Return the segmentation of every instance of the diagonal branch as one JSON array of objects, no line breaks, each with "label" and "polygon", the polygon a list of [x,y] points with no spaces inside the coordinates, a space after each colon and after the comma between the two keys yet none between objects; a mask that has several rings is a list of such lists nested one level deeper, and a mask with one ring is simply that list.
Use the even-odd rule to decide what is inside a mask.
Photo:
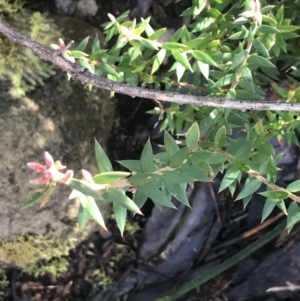
[{"label": "diagonal branch", "polygon": [[139,97],[168,102],[174,102],[182,105],[185,104],[191,104],[201,106],[205,106],[243,110],[257,110],[262,111],[266,110],[277,111],[281,111],[300,112],[300,104],[277,101],[276,102],[262,101],[231,100],[224,98],[203,97],[170,92],[159,91],[131,86],[127,84],[111,81],[99,76],[94,75],[79,65],[71,62],[63,58],[59,53],[48,48],[34,41],[28,36],[17,31],[7,25],[0,19],[0,32],[9,38],[12,42],[21,44],[30,49],[44,61],[48,61],[54,64],[70,74],[74,78],[79,80],[85,84],[91,83],[95,87],[116,92],[134,97]]}]

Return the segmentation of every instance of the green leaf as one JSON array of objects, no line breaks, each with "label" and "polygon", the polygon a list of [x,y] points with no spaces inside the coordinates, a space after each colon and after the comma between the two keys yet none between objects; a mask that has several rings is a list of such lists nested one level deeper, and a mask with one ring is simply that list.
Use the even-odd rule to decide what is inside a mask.
[{"label": "green leaf", "polygon": [[198,143],[200,136],[200,132],[199,127],[197,122],[195,122],[189,129],[186,135],[186,143],[187,147],[191,148],[195,148],[198,144]]},{"label": "green leaf", "polygon": [[285,202],[282,200],[278,200],[277,204],[276,204],[282,212],[286,215],[288,214],[286,209]]},{"label": "green leaf", "polygon": [[162,173],[141,173],[143,174],[138,173],[138,174],[132,176],[128,178],[129,181],[132,186],[140,186],[150,182],[152,182],[162,177]]},{"label": "green leaf", "polygon": [[143,194],[144,194],[151,199],[152,199],[153,202],[158,204],[164,206],[172,208],[176,208],[172,202],[171,201],[170,197],[168,197],[165,193],[160,190],[156,183],[150,183],[145,185],[144,185],[139,188]]},{"label": "green leaf", "polygon": [[240,70],[243,78],[244,79],[246,83],[248,88],[251,92],[255,92],[255,87],[253,81],[252,74],[250,70],[247,66],[243,66]]},{"label": "green leaf", "polygon": [[269,34],[280,33],[280,31],[274,27],[273,27],[266,25],[261,25],[259,28],[259,30],[263,33]]},{"label": "green leaf", "polygon": [[73,58],[78,58],[87,57],[88,55],[88,54],[78,50],[72,50],[71,52],[71,56],[75,57]]},{"label": "green leaf", "polygon": [[80,51],[84,51],[89,41],[89,36],[87,37],[83,40],[82,40],[78,46],[77,45],[76,50]]},{"label": "green leaf", "polygon": [[257,179],[251,179],[244,187],[240,192],[237,197],[236,200],[239,200],[245,198],[254,193],[261,187],[262,183]]},{"label": "green leaf", "polygon": [[187,179],[183,182],[180,183],[191,183],[195,181],[196,180],[203,182],[211,182],[212,180],[208,175],[199,168],[198,167],[186,164],[179,168],[179,170],[186,178]]},{"label": "green leaf", "polygon": [[[78,215],[78,219],[79,229],[82,230],[83,230],[86,225],[88,221],[91,217],[87,210],[80,204]],[[80,194],[79,199],[84,197],[86,196],[81,195]]]},{"label": "green leaf", "polygon": [[116,222],[119,229],[122,237],[123,237],[123,235],[126,223],[127,213],[127,209],[120,205],[115,202],[113,202],[113,209],[115,217]]},{"label": "green leaf", "polygon": [[226,141],[226,130],[225,126],[222,126],[217,132],[214,139],[215,144],[218,149],[222,149],[225,145]]},{"label": "green leaf", "polygon": [[142,213],[136,204],[128,197],[126,195],[123,189],[114,188],[110,188],[103,194],[103,198],[106,200],[113,201],[111,202],[116,203],[121,206],[122,206],[128,210],[133,212],[134,213],[143,215],[142,214]]},{"label": "green leaf", "polygon": [[152,34],[149,38],[151,40],[156,40],[160,38],[165,32],[167,28],[161,28],[159,29]]},{"label": "green leaf", "polygon": [[238,77],[236,73],[232,74],[228,74],[224,76],[215,83],[212,87],[212,88],[216,88],[220,87],[219,88],[229,85],[239,79],[238,78]]},{"label": "green leaf", "polygon": [[187,206],[190,206],[186,194],[186,184],[179,184],[175,183],[173,184],[167,183],[165,184],[168,191],[179,201],[183,204]]},{"label": "green leaf", "polygon": [[166,150],[166,151],[171,158],[175,153],[177,153],[179,151],[179,147],[176,142],[174,138],[167,132],[165,132],[164,137],[164,142]]},{"label": "green leaf", "polygon": [[292,202],[289,206],[288,210],[287,223],[287,230],[289,234],[295,224],[296,222],[297,224],[297,218],[294,219],[296,220],[292,220],[292,218],[295,213],[299,213],[299,219],[300,217],[299,205],[295,202]]},{"label": "green leaf", "polygon": [[42,198],[46,196],[49,190],[49,186],[45,187],[47,188],[37,190],[32,193],[27,199],[22,206],[22,210],[24,208],[26,208],[32,205],[38,201]]},{"label": "green leaf", "polygon": [[180,82],[182,77],[184,74],[186,70],[186,69],[183,65],[178,62],[175,62],[173,66],[176,70],[177,81]]},{"label": "green leaf", "polygon": [[[97,222],[100,226],[106,230],[107,230],[105,224],[103,217],[93,197],[84,195],[80,195],[79,199],[81,204],[86,212],[88,213],[93,220]],[[84,221],[81,222],[84,223]]]},{"label": "green leaf", "polygon": [[116,181],[124,179],[131,175],[131,173],[127,172],[123,172],[117,171],[119,172],[110,172],[102,173],[98,174],[93,177],[94,182],[98,184],[110,184],[116,182]]},{"label": "green leaf", "polygon": [[275,207],[278,201],[277,199],[273,199],[267,198],[264,205],[262,213],[262,218],[261,222],[263,222],[271,213]]},{"label": "green leaf", "polygon": [[163,62],[165,58],[166,54],[166,50],[164,49],[160,49],[156,56],[154,58],[153,64],[152,66],[151,75],[158,70],[161,65]]},{"label": "green leaf", "polygon": [[254,48],[264,57],[267,58],[269,58],[269,53],[266,47],[258,40],[254,40],[253,43]]},{"label": "green leaf", "polygon": [[148,140],[143,149],[140,162],[141,170],[143,173],[155,171],[154,165],[153,158],[153,152],[150,140]]},{"label": "green leaf", "polygon": [[292,193],[295,192],[296,192],[300,191],[300,180],[296,180],[298,181],[295,181],[289,184],[286,189],[287,190]]},{"label": "green leaf", "polygon": [[166,183],[174,184],[183,183],[181,184],[187,183],[191,183],[195,181],[195,178],[186,173],[183,167],[180,167],[179,170],[167,171],[164,172],[161,179],[162,179],[162,181]]},{"label": "green leaf", "polygon": [[131,171],[140,172],[141,172],[141,170],[140,161],[138,160],[122,160],[120,161],[116,161],[120,164]]},{"label": "green leaf", "polygon": [[296,210],[291,216],[291,218],[289,215],[288,224],[287,222],[287,227],[289,231],[290,232],[294,225],[300,221],[300,209]]},{"label": "green leaf", "polygon": [[225,162],[227,158],[226,159],[226,155],[217,153],[212,156],[213,157],[208,158],[206,162],[210,164],[221,164]]},{"label": "green leaf", "polygon": [[206,161],[214,155],[214,153],[209,151],[203,150],[199,150],[201,151],[196,151],[190,154],[190,160],[193,165],[196,165],[201,162]]},{"label": "green leaf", "polygon": [[276,69],[275,65],[272,63],[267,59],[258,55],[252,54],[249,59],[248,62],[249,64],[252,63],[260,67],[274,68]]},{"label": "green leaf", "polygon": [[267,191],[259,193],[260,194],[263,196],[264,196],[268,198],[275,199],[284,199],[288,198],[289,195],[288,192],[284,191],[276,191],[272,190],[274,191]]},{"label": "green leaf", "polygon": [[141,39],[140,42],[142,45],[149,49],[154,50],[158,50],[158,46],[160,46],[160,43],[159,42],[146,39]]},{"label": "green leaf", "polygon": [[162,44],[162,49],[173,51],[174,50],[182,50],[186,48],[187,47],[183,44],[171,42],[167,42]]},{"label": "green leaf", "polygon": [[230,70],[232,70],[241,65],[242,63],[247,57],[249,53],[249,51],[245,49],[243,50],[237,55],[236,56],[233,61],[229,69]]},{"label": "green leaf", "polygon": [[185,147],[181,149],[171,157],[169,163],[170,167],[175,168],[180,167],[187,159],[189,155],[189,149]]},{"label": "green leaf", "polygon": [[245,159],[250,152],[252,148],[253,144],[253,141],[245,140],[240,140],[238,141],[233,143],[227,147],[227,152],[235,157],[235,158],[240,159]]},{"label": "green leaf", "polygon": [[249,203],[252,197],[252,194],[246,197],[242,200],[243,202],[243,208],[245,209]]},{"label": "green leaf", "polygon": [[91,60],[99,60],[100,58],[105,56],[107,51],[108,50],[99,50],[99,51],[92,53],[90,57],[88,58]]},{"label": "green leaf", "polygon": [[235,167],[237,166],[231,165],[227,170],[225,175],[222,180],[219,189],[219,193],[229,187],[239,176],[241,172]]},{"label": "green leaf", "polygon": [[147,200],[147,196],[144,194],[140,188],[141,187],[138,187],[136,193],[134,193],[133,200],[138,207],[140,208],[144,205]]},{"label": "green leaf", "polygon": [[101,70],[105,73],[106,73],[113,76],[119,77],[119,74],[115,71],[116,70],[109,65],[104,63],[102,63],[99,68]]},{"label": "green leaf", "polygon": [[109,159],[104,150],[99,143],[95,140],[95,152],[98,169],[100,173],[104,172],[108,172],[113,171],[112,165]]},{"label": "green leaf", "polygon": [[99,39],[98,34],[96,34],[93,41],[92,46],[92,55],[97,52],[101,50],[100,42]]},{"label": "green leaf", "polygon": [[84,182],[80,180],[73,178],[72,178],[69,184],[70,187],[80,192],[86,196],[90,196],[97,200],[98,199],[100,199],[100,195],[99,192],[95,191],[93,188],[93,183]]},{"label": "green leaf", "polygon": [[193,71],[193,70],[191,66],[187,57],[186,53],[183,52],[183,53],[177,50],[172,50],[172,55],[176,61],[183,65],[186,69],[189,69],[192,73]]},{"label": "green leaf", "polygon": [[194,50],[192,53],[193,56],[196,60],[201,62],[207,64],[215,66],[217,66],[216,62],[207,54],[202,51],[198,50]]}]

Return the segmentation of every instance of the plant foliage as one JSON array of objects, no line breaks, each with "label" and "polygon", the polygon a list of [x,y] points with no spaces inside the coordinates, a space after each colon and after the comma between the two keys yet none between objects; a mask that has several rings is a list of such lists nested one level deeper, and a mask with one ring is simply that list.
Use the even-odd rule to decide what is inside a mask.
[{"label": "plant foliage", "polygon": [[[269,100],[267,89],[271,89],[283,101],[294,103],[300,102],[299,69],[299,45],[298,36],[299,6],[298,2],[281,3],[274,1],[247,0],[243,1],[217,0],[213,1],[193,0],[191,6],[182,13],[184,24],[175,31],[168,42],[160,42],[159,38],[163,35],[166,29],[153,30],[148,19],[130,21],[127,12],[116,18],[109,14],[110,21],[103,25],[107,41],[116,40],[112,49],[102,49],[98,37],[93,38],[90,55],[84,52],[89,42],[89,37],[69,53],[80,64],[94,74],[131,85],[190,94],[232,99]],[[288,217],[288,231],[300,220],[299,197],[294,193],[300,191],[299,180],[286,187],[279,187],[276,183],[279,163],[282,153],[277,155],[270,141],[275,137],[282,143],[299,145],[297,135],[300,128],[300,114],[284,112],[257,112],[189,105],[181,107],[176,103],[166,107],[159,103],[157,108],[150,113],[157,114],[162,122],[161,130],[166,130],[160,153],[154,155],[150,141],[146,143],[139,160],[119,161],[129,172],[113,171],[111,163],[101,146],[96,142],[95,149],[99,173],[93,177],[94,183],[105,186],[101,193],[89,184],[72,179],[69,185],[87,197],[81,203],[79,224],[83,227],[90,217],[103,226],[103,221],[96,204],[112,202],[118,226],[123,233],[128,209],[136,215],[148,197],[159,207],[175,207],[171,200],[172,195],[187,206],[188,202],[185,192],[187,185],[195,181],[210,182],[220,173],[224,174],[219,191],[226,189],[246,206],[263,183],[266,188],[260,194],[266,198],[261,220],[265,220],[277,205]],[[236,191],[243,175],[248,176],[241,191]],[[126,195],[127,190],[133,192],[133,200]]]}]

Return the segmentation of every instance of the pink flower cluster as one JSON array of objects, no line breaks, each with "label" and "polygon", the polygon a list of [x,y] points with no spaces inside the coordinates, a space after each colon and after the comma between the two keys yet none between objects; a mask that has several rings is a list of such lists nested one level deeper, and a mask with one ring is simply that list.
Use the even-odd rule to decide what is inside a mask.
[{"label": "pink flower cluster", "polygon": [[66,167],[62,165],[60,161],[58,161],[54,162],[53,157],[47,152],[45,152],[44,155],[45,165],[39,164],[41,163],[31,162],[27,163],[27,166],[36,172],[43,175],[38,178],[30,181],[31,184],[44,184],[48,185],[51,181],[64,183],[65,184],[69,184],[70,180],[72,179],[74,174],[73,170],[67,170],[65,174],[59,171],[60,170],[67,168]]}]

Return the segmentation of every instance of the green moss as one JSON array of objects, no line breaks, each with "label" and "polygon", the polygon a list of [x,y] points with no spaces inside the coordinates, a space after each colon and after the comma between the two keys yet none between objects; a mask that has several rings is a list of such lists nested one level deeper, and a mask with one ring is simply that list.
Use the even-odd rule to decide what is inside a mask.
[{"label": "green moss", "polygon": [[[38,85],[42,85],[44,80],[55,73],[53,66],[40,60],[32,51],[27,48],[16,43],[12,43],[5,36],[1,35],[0,38],[0,74],[10,79],[14,88],[14,94],[22,95],[29,91],[34,89]],[[44,45],[50,46],[51,43],[55,43],[61,34],[52,20],[45,14],[37,13],[33,13],[28,10],[24,9],[21,1],[15,1],[13,4],[6,0],[0,0],[0,18],[13,27],[31,36],[36,41]]]},{"label": "green moss", "polygon": [[0,267],[0,290],[2,290],[6,287],[8,286],[9,282],[7,279],[5,270],[4,269]]},{"label": "green moss", "polygon": [[78,239],[73,239],[63,240],[54,236],[52,233],[45,236],[33,236],[33,235],[25,237],[19,236],[14,237],[14,239],[10,241],[0,241],[0,261],[4,267],[7,266],[15,266],[22,269],[23,271],[36,277],[46,274],[49,274],[54,277],[67,270],[68,266],[68,261],[62,257],[69,254],[69,251],[75,247],[74,242]]}]

